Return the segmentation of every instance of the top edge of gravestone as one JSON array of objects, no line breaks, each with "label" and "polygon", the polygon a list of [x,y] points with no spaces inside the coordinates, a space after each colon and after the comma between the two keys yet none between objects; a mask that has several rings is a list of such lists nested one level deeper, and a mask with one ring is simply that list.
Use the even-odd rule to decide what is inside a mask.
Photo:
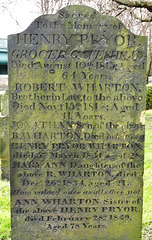
[{"label": "top edge of gravestone", "polygon": [[[123,27],[130,33],[139,37],[145,38],[147,36],[143,36],[135,34],[128,29],[125,25],[125,24],[121,22],[118,18],[108,15],[103,15],[95,9],[91,7],[84,5],[69,5],[71,6],[67,6],[61,9],[54,14],[47,14],[41,15],[32,21],[31,23],[24,31],[16,33],[17,34],[12,34],[8,36],[8,40],[10,40],[12,36],[14,36],[21,33],[25,33],[30,31],[31,30],[35,30],[33,29],[35,22],[41,21],[45,19],[50,20],[52,21],[53,17],[55,19],[62,15],[63,12],[68,13],[68,12],[72,14],[71,12],[73,11],[73,15],[77,10],[78,12],[78,9],[80,14],[85,11],[86,11],[85,15],[88,16],[87,14],[90,13],[90,16],[94,14],[97,15],[93,18],[96,19],[97,19],[97,17],[108,22],[111,21],[112,21],[115,23],[119,23]],[[89,16],[88,18],[86,17],[85,21],[86,20],[89,20]],[[78,20],[76,19],[75,19],[76,21]],[[66,18],[65,19],[66,21]]]}]

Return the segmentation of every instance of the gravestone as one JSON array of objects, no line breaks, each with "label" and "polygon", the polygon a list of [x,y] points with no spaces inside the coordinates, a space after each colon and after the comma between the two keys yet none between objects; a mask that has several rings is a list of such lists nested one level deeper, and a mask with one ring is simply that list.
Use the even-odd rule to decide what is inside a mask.
[{"label": "gravestone", "polygon": [[9,54],[9,81],[10,125],[11,187],[12,231],[12,240],[97,240],[139,240],[141,236],[142,218],[144,143],[144,116],[146,88],[146,38],[133,34],[116,18],[109,16],[102,16],[94,9],[84,6],[70,6],[61,10],[54,15],[44,15],[34,20],[24,32],[9,36],[8,48]]}]

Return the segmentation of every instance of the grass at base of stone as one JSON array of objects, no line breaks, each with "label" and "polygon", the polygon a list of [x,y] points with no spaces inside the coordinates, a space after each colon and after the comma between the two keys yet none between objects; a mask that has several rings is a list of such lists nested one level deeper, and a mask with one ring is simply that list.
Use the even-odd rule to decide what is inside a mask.
[{"label": "grass at base of stone", "polygon": [[145,240],[152,240],[152,222],[150,222],[148,223],[144,225],[143,224],[143,228],[142,237],[143,235],[142,239]]},{"label": "grass at base of stone", "polygon": [[10,219],[10,186],[9,181],[3,180],[5,181],[0,180],[0,240],[10,240],[10,224],[11,226]]}]

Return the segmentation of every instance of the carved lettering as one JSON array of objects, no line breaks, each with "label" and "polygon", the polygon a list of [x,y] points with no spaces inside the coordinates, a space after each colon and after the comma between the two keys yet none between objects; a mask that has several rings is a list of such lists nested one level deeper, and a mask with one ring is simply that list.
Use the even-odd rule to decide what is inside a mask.
[{"label": "carved lettering", "polygon": [[144,145],[144,128],[143,113],[145,109],[146,57],[146,39],[130,32],[118,19],[108,16],[103,16],[93,9],[85,6],[68,6],[54,15],[45,15],[38,18],[23,32],[9,36],[8,44],[10,88],[9,92],[10,110],[10,157],[11,177],[12,239],[21,240],[30,240],[36,236],[37,240],[48,240],[71,239],[75,240],[96,239],[110,240],[115,239],[141,239],[142,200]]}]

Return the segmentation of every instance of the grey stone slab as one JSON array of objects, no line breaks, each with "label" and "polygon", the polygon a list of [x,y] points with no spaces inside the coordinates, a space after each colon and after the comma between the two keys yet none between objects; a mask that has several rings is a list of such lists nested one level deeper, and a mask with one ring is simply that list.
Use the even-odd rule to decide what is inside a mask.
[{"label": "grey stone slab", "polygon": [[70,6],[60,10],[54,15],[44,15],[34,20],[24,32],[9,36],[8,43],[9,67],[10,132],[11,182],[12,240],[135,240],[139,240],[141,236],[142,218],[143,187],[144,144],[144,118],[146,87],[146,37],[138,36],[132,33],[117,19],[113,17],[100,15],[96,10],[85,6]]}]

